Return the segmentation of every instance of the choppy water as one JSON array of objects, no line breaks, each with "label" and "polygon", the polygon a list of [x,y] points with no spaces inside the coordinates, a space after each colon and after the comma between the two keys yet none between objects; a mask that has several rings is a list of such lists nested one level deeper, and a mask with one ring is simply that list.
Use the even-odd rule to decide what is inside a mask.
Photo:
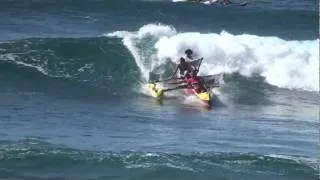
[{"label": "choppy water", "polygon": [[[318,1],[272,1],[268,2],[248,1],[248,6],[208,6],[194,3],[163,1],[58,1],[1,1],[0,7],[0,46],[0,179],[286,179],[318,179],[317,155],[319,130],[319,76]],[[222,86],[213,90],[215,95],[213,108],[208,110],[198,106],[186,99],[167,98],[161,105],[147,95],[142,87],[149,78],[166,77],[172,72],[176,60],[187,48],[192,48],[198,57],[205,57],[199,73],[203,75],[225,73]]]}]

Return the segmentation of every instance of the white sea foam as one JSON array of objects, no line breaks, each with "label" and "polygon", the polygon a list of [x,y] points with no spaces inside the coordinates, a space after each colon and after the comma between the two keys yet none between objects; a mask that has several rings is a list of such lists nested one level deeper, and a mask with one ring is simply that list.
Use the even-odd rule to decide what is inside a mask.
[{"label": "white sea foam", "polygon": [[319,90],[319,40],[287,41],[277,37],[263,37],[255,35],[244,34],[240,35],[234,35],[224,31],[219,33],[211,33],[205,34],[197,32],[178,32],[174,27],[158,24],[149,24],[142,27],[136,32],[118,31],[113,33],[105,34],[106,36],[122,38],[125,46],[129,49],[142,73],[144,80],[148,80],[150,72],[156,70],[159,66],[167,62],[168,59],[176,63],[177,59],[182,56],[185,49],[189,48],[193,50],[198,57],[204,57],[203,63],[200,69],[200,74],[214,74],[223,72],[226,73],[238,72],[244,76],[250,76],[254,74],[258,74],[264,77],[269,84],[284,88],[317,91]]}]

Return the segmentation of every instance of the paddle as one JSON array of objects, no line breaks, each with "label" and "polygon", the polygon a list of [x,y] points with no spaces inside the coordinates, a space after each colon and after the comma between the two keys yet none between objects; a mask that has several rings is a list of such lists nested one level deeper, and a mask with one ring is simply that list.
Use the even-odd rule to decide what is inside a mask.
[{"label": "paddle", "polygon": [[164,82],[172,80],[178,80],[183,78],[176,78],[170,77],[170,78],[162,80],[149,81],[149,83],[153,83]]},{"label": "paddle", "polygon": [[156,83],[169,81],[173,79],[174,78],[169,78],[171,79],[158,80],[153,81],[149,81],[149,83]]},{"label": "paddle", "polygon": [[178,86],[174,88],[164,89],[163,92],[165,92],[179,89],[187,88],[189,85],[180,85],[182,86]]},{"label": "paddle", "polygon": [[203,57],[197,60],[200,60],[200,62],[196,70],[199,71],[201,65],[203,60]]},{"label": "paddle", "polygon": [[[162,92],[173,91],[173,90],[182,89],[190,87],[190,85],[186,84],[187,85],[182,85],[172,88],[162,90]],[[203,87],[207,90],[205,91],[207,91],[213,88],[220,87],[220,86],[218,83],[217,85],[213,79],[212,81],[216,84],[213,84],[212,86]],[[194,85],[198,84],[197,82],[196,84],[192,84]],[[207,82],[211,82],[211,79],[210,81]]]},{"label": "paddle", "polygon": [[[190,87],[190,85],[183,85],[179,86],[172,88],[161,90],[164,92],[171,91],[179,89],[182,89]],[[210,87],[209,88],[209,89],[217,87],[219,87],[219,85],[214,85]],[[194,83],[193,85],[195,85]]]}]

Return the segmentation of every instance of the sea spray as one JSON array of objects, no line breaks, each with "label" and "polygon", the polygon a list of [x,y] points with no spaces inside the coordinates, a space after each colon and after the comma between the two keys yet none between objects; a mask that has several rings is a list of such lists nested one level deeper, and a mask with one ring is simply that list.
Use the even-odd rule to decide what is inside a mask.
[{"label": "sea spray", "polygon": [[112,33],[104,34],[108,37],[115,37],[122,38],[125,46],[131,53],[138,67],[140,68],[142,76],[142,80],[146,81],[149,80],[149,74],[153,69],[161,64],[155,56],[157,52],[153,45],[161,38],[174,35],[176,32],[173,27],[161,25],[148,24],[140,28],[139,31],[133,33],[124,31],[119,31]]},{"label": "sea spray", "polygon": [[[185,49],[190,48],[194,51],[196,56],[205,58],[200,69],[200,74],[204,75],[220,73],[230,73],[237,72],[244,76],[260,75],[270,84],[283,88],[304,90],[311,91],[319,91],[319,80],[318,76],[319,72],[319,51],[319,40],[292,41],[288,41],[275,37],[263,37],[255,35],[244,34],[240,35],[234,35],[224,31],[217,33],[211,33],[205,34],[198,32],[178,32],[174,27],[158,24],[149,24],[142,27],[136,32],[131,32],[119,31],[105,35],[109,37],[118,37],[123,38],[124,45],[129,49],[141,71],[144,79],[149,80],[149,73],[153,71],[169,59],[174,63],[177,63],[177,59],[184,54]],[[139,46],[142,44],[148,44],[148,46]],[[148,40],[149,43],[143,42]]]}]

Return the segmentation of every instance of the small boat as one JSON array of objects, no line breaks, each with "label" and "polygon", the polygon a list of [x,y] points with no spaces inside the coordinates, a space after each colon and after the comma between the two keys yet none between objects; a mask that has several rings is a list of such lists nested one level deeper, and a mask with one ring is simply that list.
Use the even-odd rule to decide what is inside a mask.
[{"label": "small boat", "polygon": [[[209,106],[211,106],[212,98],[210,92],[206,91],[198,92],[193,88],[187,88],[185,85],[185,88],[183,88],[183,95],[187,97],[192,96],[196,97],[202,105]],[[154,83],[148,83],[147,86],[148,91],[151,96],[158,100],[162,100],[163,96],[164,98],[164,92],[167,91],[159,87]],[[182,87],[184,86],[180,86]]]},{"label": "small boat", "polygon": [[[147,86],[148,93],[153,97],[158,100],[162,100],[164,96],[165,92],[176,90],[184,90],[180,93],[182,94],[186,97],[193,96],[200,102],[200,104],[211,107],[212,101],[212,95],[214,94],[210,94],[211,90],[210,89],[215,87],[219,87],[219,83],[217,84],[218,83],[221,76],[221,74],[214,74],[216,75],[196,76],[200,79],[199,82],[192,85],[188,85],[183,82],[181,82],[181,79],[177,78],[172,78],[177,76],[170,76],[172,77],[168,79],[162,80],[158,80],[151,82],[148,83]],[[188,63],[188,64],[194,66],[192,67],[196,67],[195,72],[197,73],[200,67],[203,58],[200,58],[200,59],[189,62]],[[161,86],[156,83],[162,83],[167,86],[166,88],[160,87]],[[180,84],[182,83],[183,85]]]}]

